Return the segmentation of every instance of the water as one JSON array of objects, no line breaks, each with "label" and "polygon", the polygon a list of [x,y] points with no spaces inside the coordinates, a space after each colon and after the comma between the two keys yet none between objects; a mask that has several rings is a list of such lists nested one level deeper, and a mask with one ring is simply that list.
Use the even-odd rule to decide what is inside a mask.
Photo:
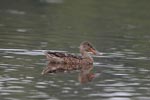
[{"label": "water", "polygon": [[[111,1],[105,0],[85,0],[87,1],[75,0],[73,1],[67,0],[6,0],[4,1],[0,1],[0,70],[0,99],[5,100],[58,100],[131,100],[150,100],[150,58],[149,54],[150,48],[150,23],[149,16],[150,2],[145,0],[115,0]],[[102,56],[94,56],[94,68],[84,73],[77,71],[45,75],[41,75],[42,70],[47,66],[47,61],[43,53],[44,50],[50,50],[78,54],[79,43],[86,40],[92,42],[98,50],[105,54]],[[86,80],[81,81],[88,73],[92,73],[89,75],[96,75],[90,81]]]}]

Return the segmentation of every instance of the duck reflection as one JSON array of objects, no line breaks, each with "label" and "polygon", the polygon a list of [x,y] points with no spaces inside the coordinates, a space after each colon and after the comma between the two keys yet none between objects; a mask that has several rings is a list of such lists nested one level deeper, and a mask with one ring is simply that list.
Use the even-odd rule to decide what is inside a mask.
[{"label": "duck reflection", "polygon": [[78,76],[78,79],[80,83],[86,83],[91,81],[95,78],[95,74],[92,72],[93,68],[93,65],[85,65],[87,66],[82,66],[82,69],[81,67],[80,72]]},{"label": "duck reflection", "polygon": [[93,67],[92,63],[91,65],[87,64],[89,65],[78,65],[64,64],[55,64],[49,63],[48,62],[47,67],[44,68],[41,74],[44,75],[48,73],[52,73],[63,72],[67,72],[71,71],[78,70],[80,71],[78,77],[79,82],[82,83],[86,83],[92,81],[97,75],[96,74],[92,72]]},{"label": "duck reflection", "polygon": [[48,66],[44,68],[41,74],[43,75],[49,73],[53,73],[62,72],[66,72],[76,70],[80,70],[81,68],[82,67],[78,65],[64,64],[58,64],[49,62],[47,65]]}]

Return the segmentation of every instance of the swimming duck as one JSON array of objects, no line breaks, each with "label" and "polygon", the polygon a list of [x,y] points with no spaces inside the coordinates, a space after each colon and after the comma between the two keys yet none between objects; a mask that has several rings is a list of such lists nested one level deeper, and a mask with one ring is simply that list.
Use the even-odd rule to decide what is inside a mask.
[{"label": "swimming duck", "polygon": [[94,48],[90,42],[86,41],[81,43],[79,48],[80,50],[81,56],[77,56],[70,54],[66,53],[58,52],[45,51],[44,54],[45,52],[46,57],[50,63],[66,64],[93,64],[93,59],[90,54],[91,53],[95,55],[101,55],[101,53],[100,53]]}]

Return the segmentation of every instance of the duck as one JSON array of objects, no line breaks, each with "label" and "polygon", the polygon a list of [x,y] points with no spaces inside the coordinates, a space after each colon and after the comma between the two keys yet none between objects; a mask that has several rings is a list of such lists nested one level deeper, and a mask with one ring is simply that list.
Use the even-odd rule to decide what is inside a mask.
[{"label": "duck", "polygon": [[91,55],[91,54],[96,55],[100,55],[103,53],[99,53],[90,42],[86,41],[85,41],[81,43],[79,47],[79,48],[81,55],[79,56],[74,55],[69,53],[63,52],[56,52],[46,51],[44,52],[46,57],[49,62],[49,63],[62,64],[76,64],[74,65],[79,64],[93,64],[94,61],[92,56]]}]

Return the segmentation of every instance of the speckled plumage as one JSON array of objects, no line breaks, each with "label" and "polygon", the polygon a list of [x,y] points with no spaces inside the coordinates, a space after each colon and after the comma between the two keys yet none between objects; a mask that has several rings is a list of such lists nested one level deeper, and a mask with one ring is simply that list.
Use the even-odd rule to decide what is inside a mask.
[{"label": "speckled plumage", "polygon": [[50,63],[69,64],[93,64],[93,59],[89,54],[89,52],[93,52],[91,53],[96,54],[97,52],[95,48],[93,47],[91,43],[87,42],[82,42],[80,45],[80,50],[81,56],[76,56],[71,54],[59,52],[54,52],[46,51],[45,54],[47,58]]}]

